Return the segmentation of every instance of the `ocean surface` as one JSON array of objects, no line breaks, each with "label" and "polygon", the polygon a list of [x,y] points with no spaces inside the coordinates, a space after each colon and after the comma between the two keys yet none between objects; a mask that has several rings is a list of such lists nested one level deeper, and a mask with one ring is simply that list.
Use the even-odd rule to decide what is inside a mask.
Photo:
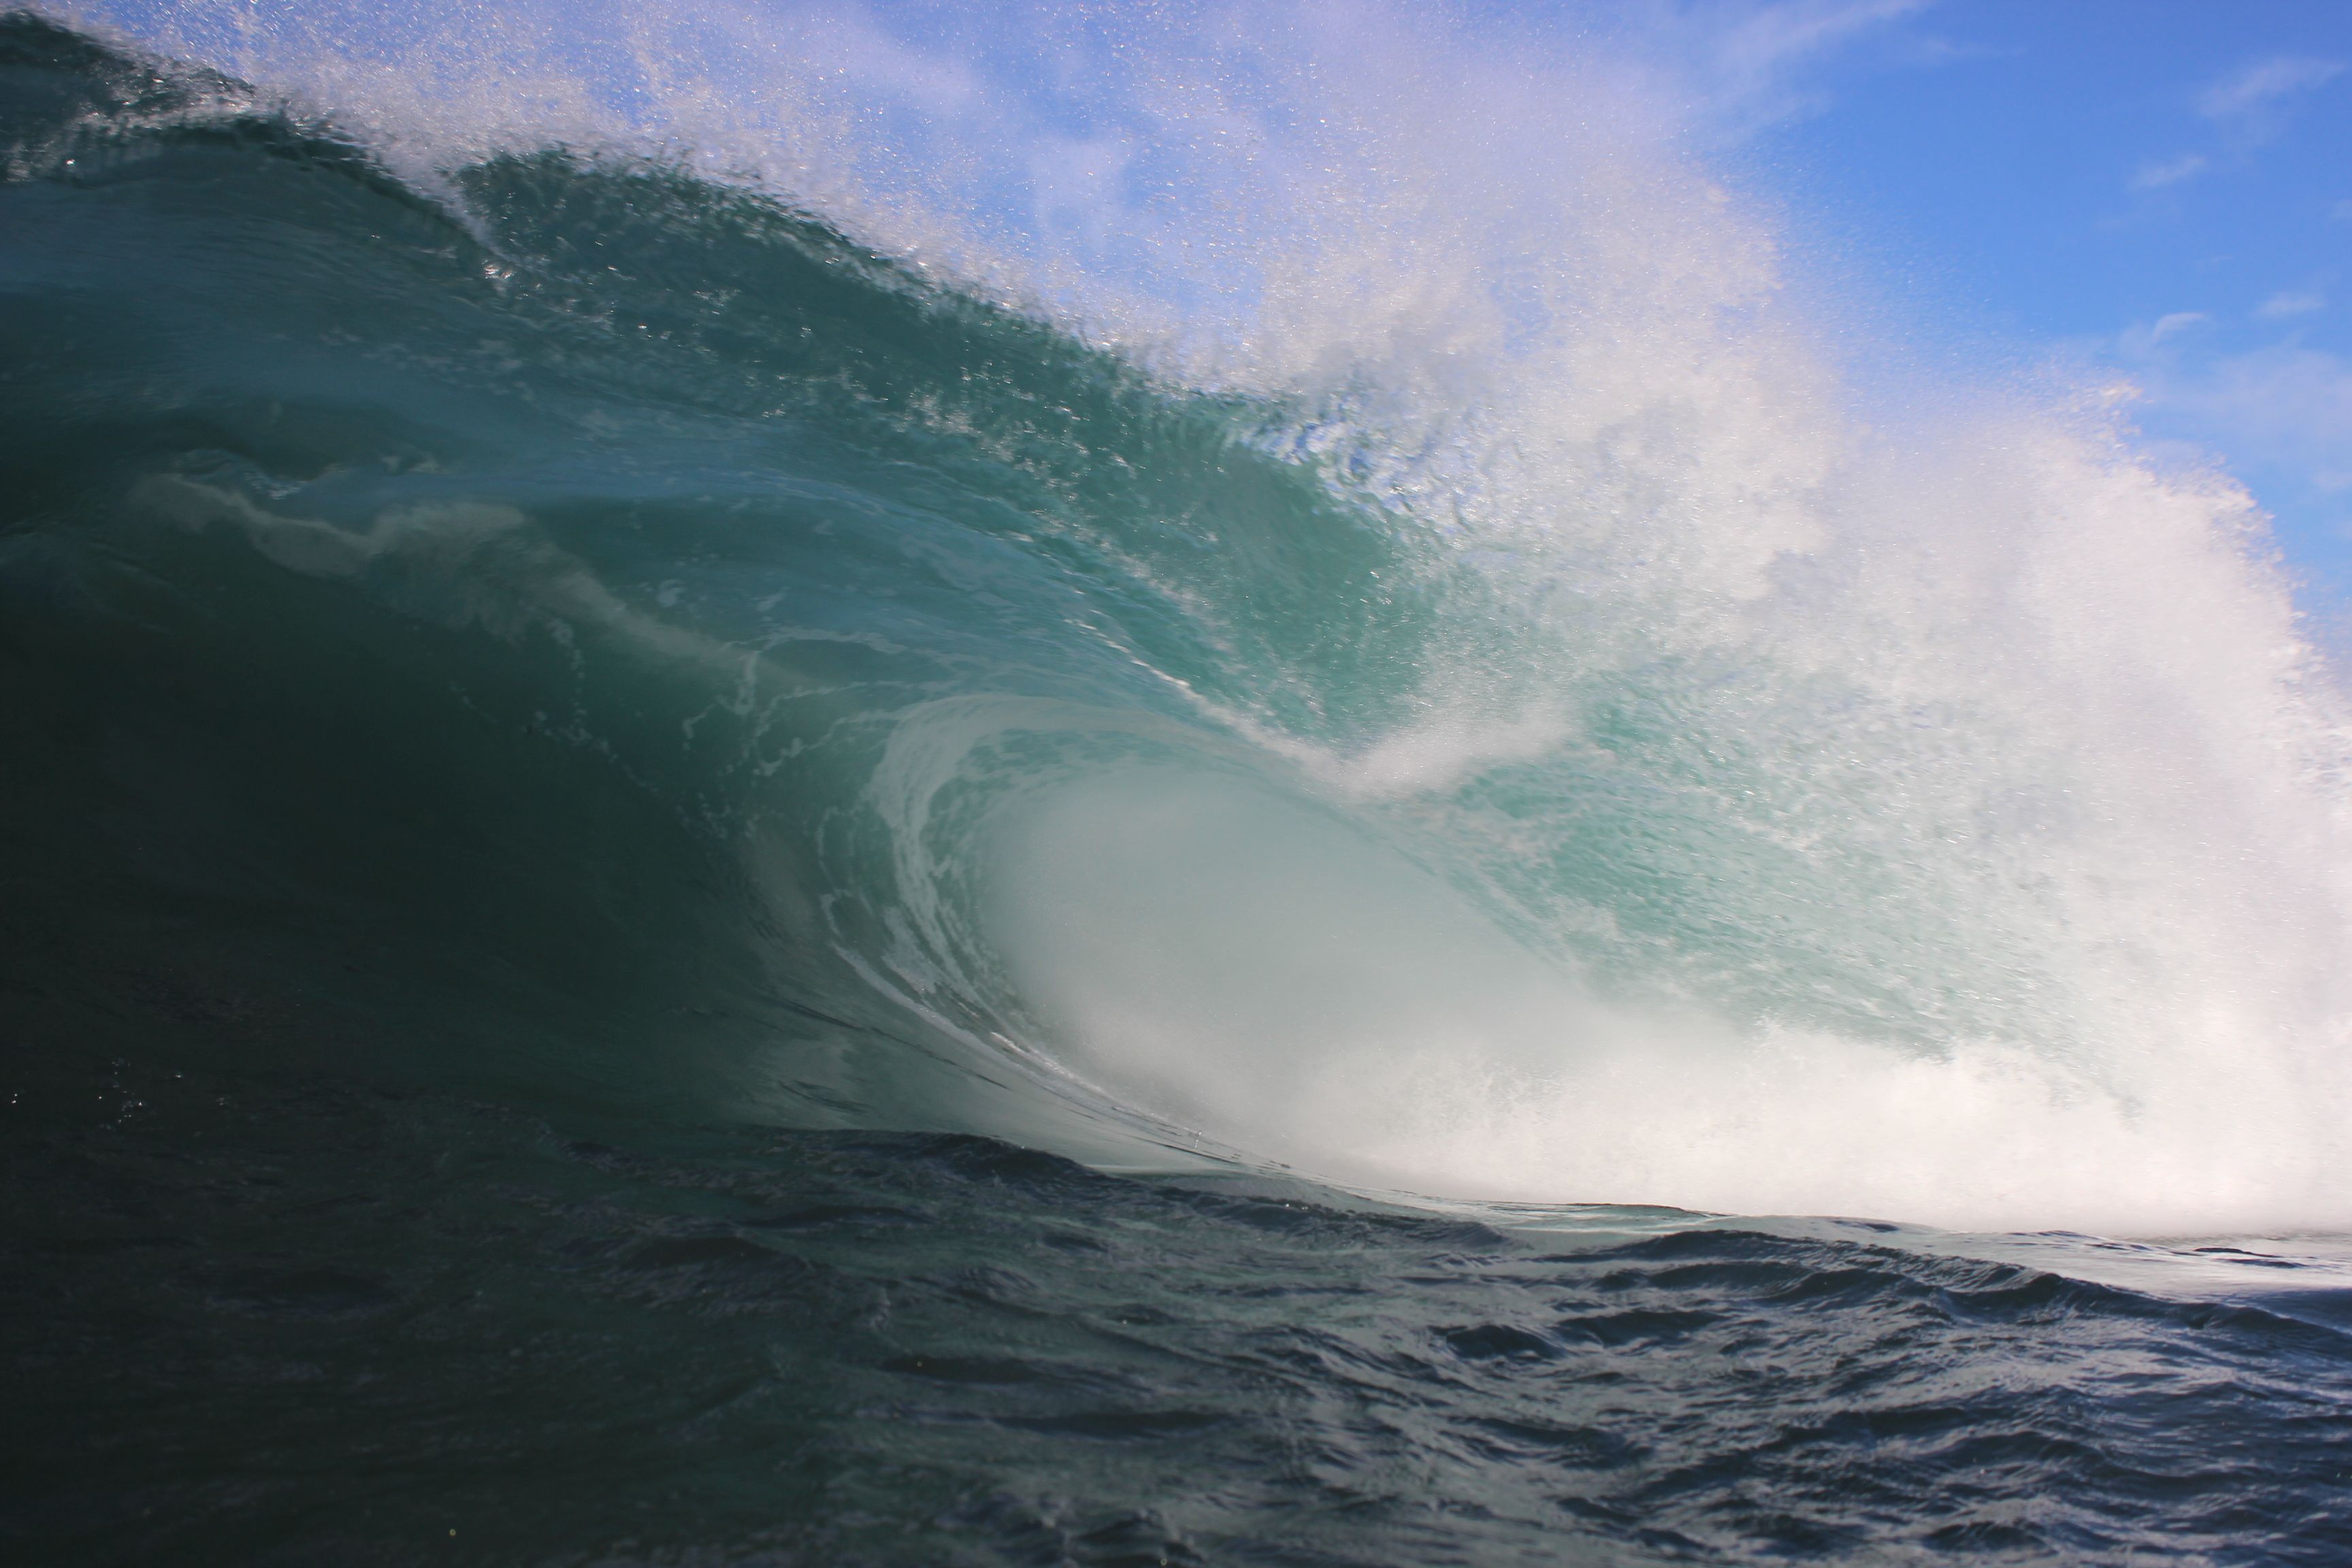
[{"label": "ocean surface", "polygon": [[[2251,503],[2223,475],[2161,467],[2095,396],[1872,367],[1756,212],[1627,121],[1538,158],[1489,133],[1558,97],[1423,47],[1328,72],[1328,37],[1220,44],[1222,108],[1178,93],[1183,37],[1118,81],[1144,199],[1107,231],[1093,163],[1024,205],[998,189],[974,92],[924,79],[944,118],[840,110],[808,59],[745,108],[640,37],[646,99],[554,89],[509,13],[401,35],[449,69],[368,77],[328,26],[247,34],[191,5],[185,44],[243,79],[23,11],[0,22],[0,1553],[15,1563],[1087,1564],[2346,1563],[2352,1548],[2352,757],[2334,675],[2306,647]],[[1432,114],[1444,92],[1477,135],[1383,139],[1366,116]],[[800,153],[761,164],[761,114],[799,116]],[[681,104],[747,138],[708,156]]]}]

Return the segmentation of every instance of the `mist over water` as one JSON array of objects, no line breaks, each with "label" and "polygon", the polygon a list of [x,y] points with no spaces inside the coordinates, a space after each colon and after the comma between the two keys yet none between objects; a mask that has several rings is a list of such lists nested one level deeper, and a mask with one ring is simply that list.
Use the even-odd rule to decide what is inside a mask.
[{"label": "mist over water", "polygon": [[[77,13],[210,61],[347,129],[466,223],[480,223],[466,169],[558,145],[593,161],[680,167],[801,205],[914,268],[1229,407],[1241,447],[1293,467],[1356,522],[1342,544],[1209,505],[1103,547],[1182,649],[1097,627],[1129,676],[956,721],[907,709],[863,797],[897,837],[880,949],[834,937],[875,984],[1213,1143],[1329,1178],[1436,1195],[1663,1203],[1736,1212],[1865,1213],[1987,1228],[2061,1225],[2153,1234],[2341,1223],[2347,1215],[2347,852],[2341,712],[2265,554],[2261,517],[2226,476],[2158,470],[2101,400],[1997,384],[1919,386],[1891,413],[1852,390],[1888,379],[1822,291],[1789,287],[1769,212],[1710,179],[1670,78],[1631,33],[1565,46],[1358,6],[1030,13],[982,22],[939,10],[506,7],[430,17],[357,8],[197,5]],[[252,516],[251,547],[291,572],[345,576],[509,524],[384,510],[362,535]],[[535,604],[719,672],[744,644],[677,604],[602,610],[591,571]],[[1037,734],[1096,737],[1096,761],[1006,762]],[[930,736],[919,779],[895,771]]]}]

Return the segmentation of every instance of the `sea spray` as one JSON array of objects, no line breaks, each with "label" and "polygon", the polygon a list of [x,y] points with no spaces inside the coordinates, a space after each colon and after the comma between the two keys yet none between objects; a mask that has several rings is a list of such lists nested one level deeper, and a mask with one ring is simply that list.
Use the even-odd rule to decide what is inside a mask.
[{"label": "sea spray", "polygon": [[[480,158],[560,142],[594,159],[657,159],[818,206],[876,246],[1229,407],[1219,439],[1299,468],[1367,541],[1344,546],[1224,502],[1050,518],[1036,535],[1093,552],[1130,585],[1088,611],[1154,696],[1081,685],[1052,716],[1008,705],[930,787],[987,796],[950,815],[895,785],[870,788],[896,880],[856,893],[881,922],[833,939],[895,1001],[1086,1077],[1104,1094],[1228,1146],[1343,1179],[1438,1194],[2157,1230],[2330,1221],[2344,1213],[2346,859],[2336,705],[2261,554],[2260,518],[2225,479],[2158,474],[2108,414],[1988,385],[1917,400],[1933,415],[1874,419],[1848,390],[1834,302],[1786,286],[1769,223],[1700,171],[1637,74],[1555,52],[1507,56],[1448,26],[1374,10],[1046,16],[984,38],[934,14],[677,5],[591,29],[527,5],[466,21],[195,5],[166,9],[161,35],[333,113],[504,250],[519,243],[467,184]],[[1086,488],[1102,463],[1151,464],[1091,428],[1042,464],[976,411],[911,389],[903,414],[1050,486]],[[1301,826],[1338,814],[1360,848],[1253,880],[1248,839],[1219,844],[1229,784],[1188,783],[1204,765]],[[1368,876],[1433,908],[1442,937],[1391,918],[1349,964],[1320,962],[1333,936],[1298,914]],[[1152,886],[1164,846],[1119,846],[1123,779],[1140,821],[1205,788],[1170,830],[1237,877],[1229,899]],[[1500,968],[1496,994],[1433,978],[1410,1005],[1358,981]],[[1169,722],[1155,768],[1121,761],[1139,700]]]}]

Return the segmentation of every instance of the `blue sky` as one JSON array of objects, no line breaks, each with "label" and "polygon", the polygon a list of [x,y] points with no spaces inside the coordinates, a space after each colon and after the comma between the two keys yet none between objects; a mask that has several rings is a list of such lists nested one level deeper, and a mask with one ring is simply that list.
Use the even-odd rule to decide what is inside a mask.
[{"label": "blue sky", "polygon": [[2321,621],[2340,622],[2352,604],[2352,0],[1853,0],[1849,3],[1701,7],[1678,14],[1712,20],[1720,50],[1749,34],[1749,52],[1774,58],[1749,77],[1772,83],[1759,108],[1727,124],[1720,153],[1738,180],[1789,204],[1796,240],[1869,279],[1915,332],[2024,365],[2054,358],[2126,375],[2144,391],[2135,415],[2152,443],[2221,458],[2276,517],[2278,539]]}]

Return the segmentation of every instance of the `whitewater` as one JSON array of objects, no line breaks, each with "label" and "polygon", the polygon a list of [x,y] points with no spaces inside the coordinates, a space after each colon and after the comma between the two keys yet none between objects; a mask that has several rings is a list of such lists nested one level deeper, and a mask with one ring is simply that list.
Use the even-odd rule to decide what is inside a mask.
[{"label": "whitewater", "polygon": [[963,1562],[2340,1561],[2352,1410],[2352,782],[2344,698],[2243,488],[2139,441],[2128,387],[1927,354],[1715,156],[1718,127],[1639,28],[1597,14],[1570,47],[1506,19],[1367,6],[935,9],[665,4],[430,8],[193,3],[52,7],[0,17],[0,729],[10,1195],[0,1318],[21,1384],[0,1532],[35,1561]]}]

